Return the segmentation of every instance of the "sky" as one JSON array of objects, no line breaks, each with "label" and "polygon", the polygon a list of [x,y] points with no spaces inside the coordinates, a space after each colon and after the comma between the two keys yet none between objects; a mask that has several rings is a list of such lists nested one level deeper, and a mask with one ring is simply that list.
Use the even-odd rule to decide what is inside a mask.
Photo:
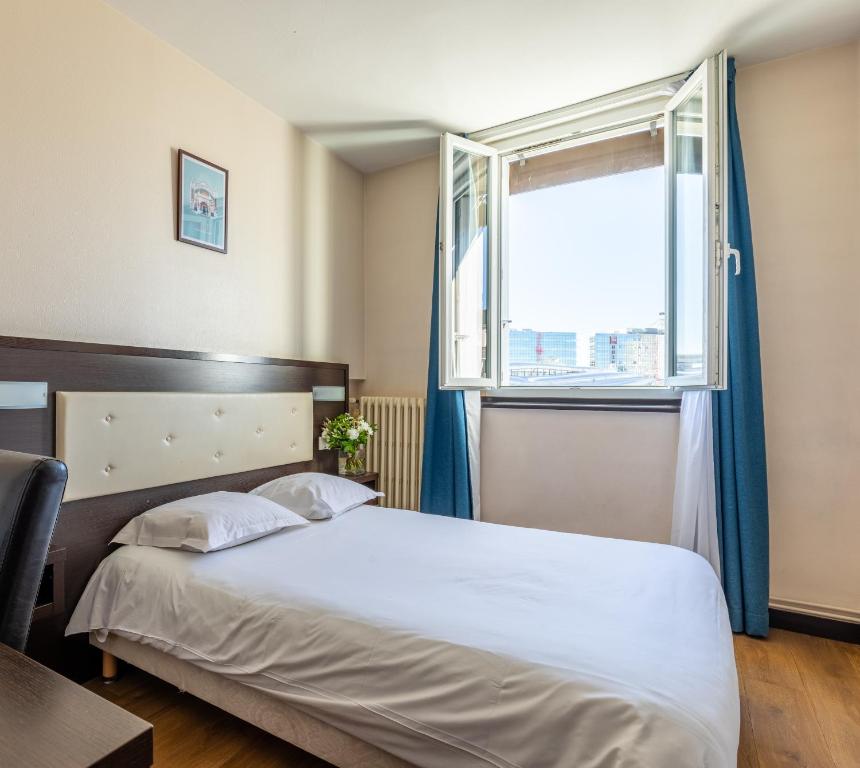
[{"label": "sky", "polygon": [[578,365],[588,365],[588,338],[597,331],[623,331],[630,327],[654,327],[665,304],[665,236],[664,171],[663,166],[583,181],[511,196],[508,209],[509,279],[509,319],[513,327],[547,331],[577,331]]}]

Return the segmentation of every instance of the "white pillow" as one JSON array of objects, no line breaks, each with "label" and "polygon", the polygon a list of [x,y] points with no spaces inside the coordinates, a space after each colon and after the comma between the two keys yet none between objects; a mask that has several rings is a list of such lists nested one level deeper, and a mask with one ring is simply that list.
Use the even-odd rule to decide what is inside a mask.
[{"label": "white pillow", "polygon": [[208,552],[232,547],[293,526],[307,525],[307,520],[290,510],[259,496],[221,491],[172,501],[142,513],[127,523],[111,542],[119,544],[130,544]]},{"label": "white pillow", "polygon": [[310,520],[318,520],[336,517],[348,511],[384,495],[372,490],[366,486],[336,475],[317,473],[299,473],[278,478],[254,489],[249,493],[261,496],[284,506]]}]

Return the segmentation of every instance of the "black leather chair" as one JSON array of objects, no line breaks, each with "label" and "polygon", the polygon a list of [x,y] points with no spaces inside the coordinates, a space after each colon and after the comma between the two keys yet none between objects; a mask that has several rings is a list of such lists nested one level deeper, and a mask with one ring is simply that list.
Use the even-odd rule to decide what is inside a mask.
[{"label": "black leather chair", "polygon": [[56,459],[9,451],[0,450],[0,641],[20,651],[24,650],[49,547],[67,479],[67,469],[64,463]]}]

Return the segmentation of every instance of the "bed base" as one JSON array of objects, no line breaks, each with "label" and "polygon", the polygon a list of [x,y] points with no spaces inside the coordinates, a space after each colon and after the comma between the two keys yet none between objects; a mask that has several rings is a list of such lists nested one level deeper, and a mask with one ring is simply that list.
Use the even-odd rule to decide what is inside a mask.
[{"label": "bed base", "polygon": [[167,682],[340,768],[416,768],[414,765],[304,713],[275,697],[154,649],[111,634],[102,643],[91,633],[89,643],[103,652],[103,672],[112,672],[111,680],[116,677],[118,658]]}]

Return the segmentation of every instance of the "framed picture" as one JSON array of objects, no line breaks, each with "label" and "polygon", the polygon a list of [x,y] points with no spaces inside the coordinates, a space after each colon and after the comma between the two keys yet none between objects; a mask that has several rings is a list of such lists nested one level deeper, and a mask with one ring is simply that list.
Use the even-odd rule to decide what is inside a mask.
[{"label": "framed picture", "polygon": [[177,236],[180,241],[227,254],[227,214],[228,170],[180,149],[178,155]]}]

